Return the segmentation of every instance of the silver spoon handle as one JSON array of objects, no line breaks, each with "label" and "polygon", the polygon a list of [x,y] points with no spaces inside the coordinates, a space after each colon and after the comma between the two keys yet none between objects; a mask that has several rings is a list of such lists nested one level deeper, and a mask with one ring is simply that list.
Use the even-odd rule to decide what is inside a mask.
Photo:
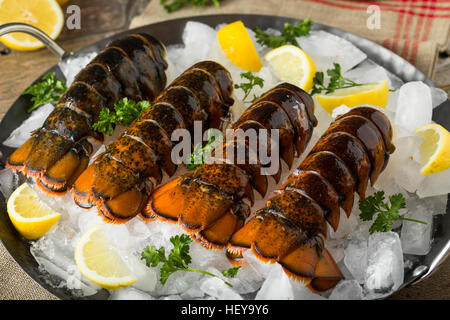
[{"label": "silver spoon handle", "polygon": [[43,31],[31,25],[23,23],[8,23],[0,26],[0,36],[10,33],[15,32],[21,32],[26,33],[36,38],[45,44],[48,49],[58,56],[60,60],[65,58],[71,54],[60,46]]}]

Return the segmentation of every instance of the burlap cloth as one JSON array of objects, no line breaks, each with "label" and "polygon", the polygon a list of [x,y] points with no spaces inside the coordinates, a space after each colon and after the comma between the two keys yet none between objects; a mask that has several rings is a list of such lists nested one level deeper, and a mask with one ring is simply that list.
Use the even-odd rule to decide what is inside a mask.
[{"label": "burlap cloth", "polygon": [[[158,0],[153,0],[141,14],[133,19],[130,26],[132,28],[157,22],[186,16],[228,13],[255,14],[266,14],[290,17],[302,19],[308,17],[316,22],[343,29],[381,44],[400,55],[415,65],[432,79],[434,73],[438,50],[447,47],[449,41],[450,23],[450,1],[410,1],[406,0],[386,1],[367,1],[289,0],[224,0],[219,8],[214,7],[202,8],[185,8],[170,14],[163,9]],[[35,283],[11,258],[4,248],[0,244],[0,299],[55,299],[55,297]],[[371,29],[367,28],[367,20],[371,14],[367,12],[369,5],[376,3],[380,9],[380,28]]]}]

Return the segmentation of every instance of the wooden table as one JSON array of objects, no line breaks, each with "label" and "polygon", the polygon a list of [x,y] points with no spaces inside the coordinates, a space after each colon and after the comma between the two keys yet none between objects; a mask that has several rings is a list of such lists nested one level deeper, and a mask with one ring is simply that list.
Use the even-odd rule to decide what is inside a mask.
[{"label": "wooden table", "polygon": [[[58,39],[58,43],[67,50],[74,51],[120,31],[127,29],[131,16],[146,4],[149,0],[117,0],[113,1],[107,0],[92,1],[74,0],[70,4],[82,4],[82,25],[81,30],[69,30],[65,28]],[[10,51],[0,44],[0,64],[1,68],[0,87],[0,118],[2,118],[11,105],[24,89],[38,77],[57,62],[57,58],[46,49],[33,52],[22,52]],[[413,286],[404,289],[393,295],[390,299],[450,299],[450,259],[447,259],[436,272],[426,279]],[[446,54],[442,53],[439,61],[435,79],[433,79],[440,87],[450,93],[450,59],[447,53],[450,53],[450,47]]]}]

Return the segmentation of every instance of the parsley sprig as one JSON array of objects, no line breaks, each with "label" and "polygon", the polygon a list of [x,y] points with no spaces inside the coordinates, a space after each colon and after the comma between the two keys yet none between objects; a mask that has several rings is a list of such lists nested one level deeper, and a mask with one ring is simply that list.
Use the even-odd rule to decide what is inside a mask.
[{"label": "parsley sprig", "polygon": [[[160,270],[160,282],[164,285],[170,276],[177,271],[196,272],[218,278],[216,275],[206,271],[193,268],[188,265],[193,261],[189,254],[189,244],[193,241],[188,235],[184,234],[182,235],[177,235],[170,238],[170,241],[174,247],[166,258],[165,247],[162,247],[158,249],[154,246],[147,246],[142,252],[141,259],[145,260],[147,267],[155,267],[162,262],[162,266]],[[234,277],[237,272],[236,266],[227,270],[223,271],[223,275]],[[222,280],[226,284],[231,287],[233,286],[229,282]]]},{"label": "parsley sprig", "polygon": [[314,85],[312,89],[311,94],[312,95],[325,91],[326,94],[334,92],[336,89],[340,89],[353,87],[367,85],[365,84],[361,84],[347,78],[344,78],[341,73],[341,67],[338,63],[334,63],[334,68],[327,70],[327,73],[330,78],[330,80],[327,86],[324,85],[324,72],[316,72],[315,76],[313,80]]},{"label": "parsley sprig", "polygon": [[220,7],[220,0],[172,0],[169,4],[169,0],[161,0],[160,2],[168,13],[171,13],[185,6],[190,5],[194,5],[195,7],[208,6],[212,4],[213,4],[217,7]]},{"label": "parsley sprig", "polygon": [[253,99],[248,101],[246,100],[255,86],[260,86],[258,87],[263,88],[264,84],[264,79],[256,76],[251,72],[249,71],[250,72],[241,73],[240,75],[241,79],[246,79],[249,81],[234,85],[235,89],[240,89],[244,91],[244,96],[242,100],[247,103],[252,103],[256,101],[259,97],[258,97],[254,94],[253,94]]},{"label": "parsley sprig", "polygon": [[372,196],[366,197],[363,201],[359,201],[360,217],[363,221],[371,221],[376,214],[377,216],[369,230],[370,234],[377,232],[387,232],[392,230],[393,221],[398,220],[403,220],[426,224],[426,222],[414,219],[406,218],[399,214],[400,209],[406,208],[406,204],[404,196],[400,193],[389,196],[389,202],[384,202],[385,198],[385,194],[384,191],[378,191]]},{"label": "parsley sprig", "polygon": [[254,29],[258,43],[266,46],[272,48],[276,48],[289,43],[298,46],[296,38],[302,36],[309,34],[312,22],[308,17],[303,21],[292,25],[289,23],[285,23],[280,35],[275,35],[265,32],[259,28]]},{"label": "parsley sprig", "polygon": [[196,144],[192,153],[191,152],[189,163],[186,164],[186,168],[189,170],[193,170],[200,166],[204,164],[207,158],[207,155],[209,155],[213,152],[215,148],[222,140],[222,136],[217,137],[212,134],[212,128],[207,131],[208,140],[204,147],[201,143]]},{"label": "parsley sprig", "polygon": [[124,126],[128,126],[138,117],[147,109],[151,106],[150,102],[145,100],[138,102],[136,102],[127,98],[123,98],[117,102],[114,106],[114,113],[107,108],[102,109],[99,116],[100,120],[93,124],[93,129],[100,132],[110,135],[114,132],[114,125],[120,124]]},{"label": "parsley sprig", "polygon": [[222,274],[227,277],[234,278],[237,274],[238,270],[242,267],[240,266],[235,266],[223,271],[222,270]]},{"label": "parsley sprig", "polygon": [[26,95],[28,94],[33,96],[30,100],[35,103],[26,112],[31,112],[40,106],[46,103],[59,103],[61,94],[65,92],[67,88],[65,80],[59,80],[55,78],[56,75],[54,71],[45,75],[42,80],[35,84],[30,86],[29,88],[23,91],[22,95]]}]

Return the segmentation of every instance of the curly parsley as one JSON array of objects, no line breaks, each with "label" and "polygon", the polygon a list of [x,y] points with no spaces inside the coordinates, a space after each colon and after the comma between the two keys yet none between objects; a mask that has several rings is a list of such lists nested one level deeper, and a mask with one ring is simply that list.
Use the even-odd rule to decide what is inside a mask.
[{"label": "curly parsley", "polygon": [[303,21],[292,25],[289,23],[285,23],[280,35],[275,35],[265,32],[259,28],[255,28],[256,38],[258,43],[266,46],[272,48],[276,48],[289,43],[298,46],[296,39],[298,37],[308,35],[310,31],[312,25],[312,21],[308,18]]},{"label": "curly parsley", "polygon": [[222,0],[171,0],[171,2],[168,1],[170,0],[161,0],[160,2],[168,13],[171,13],[185,6],[192,5],[196,7],[209,6],[213,4],[217,7],[220,7],[220,1]]},{"label": "curly parsley", "polygon": [[244,96],[242,100],[247,103],[252,103],[256,101],[259,97],[255,96],[254,94],[252,100],[248,101],[246,101],[246,100],[255,86],[260,86],[258,87],[263,88],[264,84],[264,79],[253,75],[253,73],[249,71],[250,72],[241,73],[240,75],[241,79],[247,79],[248,81],[249,82],[244,82],[240,84],[235,84],[234,87],[236,89],[240,89],[244,91]]},{"label": "curly parsley", "polygon": [[370,234],[377,232],[387,232],[392,230],[393,221],[398,220],[404,220],[426,224],[428,223],[422,221],[403,217],[399,213],[400,209],[406,208],[406,204],[404,196],[400,193],[389,196],[389,202],[384,202],[385,196],[384,191],[378,191],[372,196],[366,197],[363,201],[359,201],[360,217],[363,221],[371,221],[376,214],[377,216],[369,230]]},{"label": "curly parsley", "polygon": [[[157,250],[155,246],[147,246],[142,252],[141,259],[145,260],[147,267],[156,267],[159,263],[163,264],[160,270],[160,282],[164,285],[172,273],[179,271],[192,272],[196,272],[217,278],[217,276],[209,272],[189,267],[192,260],[189,254],[189,244],[193,241],[187,234],[180,235],[177,235],[170,238],[170,241],[174,247],[166,258],[165,247],[158,248]],[[224,275],[228,274],[233,277],[237,272],[234,267],[224,271]],[[232,287],[232,285],[228,282],[223,280],[228,286]]]},{"label": "curly parsley", "polygon": [[312,95],[325,91],[326,94],[334,92],[337,89],[349,88],[353,87],[367,85],[365,84],[361,84],[347,78],[344,78],[341,73],[341,67],[338,63],[334,63],[334,68],[327,70],[327,73],[330,78],[330,80],[327,86],[324,85],[324,72],[316,72],[315,76],[313,80],[314,85],[312,89],[311,94]]},{"label": "curly parsley", "polygon": [[61,94],[65,92],[67,89],[65,80],[59,80],[55,78],[56,75],[54,71],[45,75],[42,80],[23,91],[22,95],[32,95],[31,101],[35,103],[26,112],[31,112],[40,106],[46,103],[53,103],[55,104],[59,102]]},{"label": "curly parsley", "polygon": [[144,100],[139,102],[135,102],[127,98],[123,98],[117,102],[114,106],[114,113],[107,108],[102,109],[99,116],[100,120],[93,124],[93,129],[100,132],[110,135],[114,132],[114,125],[120,124],[124,126],[128,126],[138,117],[146,110],[151,106],[150,102]]},{"label": "curly parsley", "polygon": [[186,168],[189,170],[193,170],[200,166],[204,164],[207,158],[207,155],[210,155],[214,150],[217,145],[223,140],[222,136],[217,137],[211,134],[213,129],[208,129],[207,133],[208,139],[207,143],[203,147],[202,143],[199,143],[194,146],[194,151],[191,153],[189,163],[186,164]]}]

